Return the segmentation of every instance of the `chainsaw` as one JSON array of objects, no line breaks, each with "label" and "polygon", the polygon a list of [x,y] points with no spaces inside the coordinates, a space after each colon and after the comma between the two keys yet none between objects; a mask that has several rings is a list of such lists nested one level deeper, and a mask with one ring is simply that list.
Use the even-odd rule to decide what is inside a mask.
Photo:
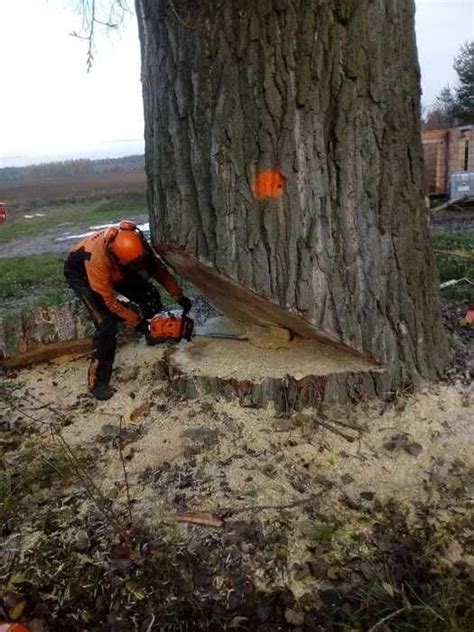
[{"label": "chainsaw", "polygon": [[164,343],[177,343],[184,339],[190,341],[193,335],[194,327],[194,321],[188,315],[188,311],[184,309],[181,315],[177,315],[172,312],[162,313],[155,315],[149,322],[149,329],[146,336],[146,341],[148,345],[154,345]]},{"label": "chainsaw", "polygon": [[204,325],[194,326],[194,321],[188,315],[188,310],[183,310],[182,314],[170,311],[163,313],[159,313],[148,321],[148,331],[146,335],[146,341],[148,345],[154,345],[162,343],[176,343],[182,340],[190,341],[195,336],[206,338],[212,338],[236,340],[244,340],[248,339],[248,334],[243,330],[241,326],[222,316],[214,317],[209,318]]}]

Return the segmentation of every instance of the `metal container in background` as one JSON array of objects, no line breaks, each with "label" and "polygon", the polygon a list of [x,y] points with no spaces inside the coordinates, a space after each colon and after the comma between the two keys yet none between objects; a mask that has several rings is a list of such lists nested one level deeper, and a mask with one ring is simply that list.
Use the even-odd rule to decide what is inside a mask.
[{"label": "metal container in background", "polygon": [[453,173],[451,177],[450,190],[450,199],[455,199],[465,197],[474,197],[474,172],[459,172],[457,173]]}]

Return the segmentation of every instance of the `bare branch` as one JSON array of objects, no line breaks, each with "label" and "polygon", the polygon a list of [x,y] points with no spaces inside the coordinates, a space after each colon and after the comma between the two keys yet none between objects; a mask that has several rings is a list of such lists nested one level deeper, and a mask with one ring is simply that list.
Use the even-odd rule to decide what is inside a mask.
[{"label": "bare branch", "polygon": [[94,60],[95,45],[97,34],[97,27],[101,27],[106,32],[119,30],[123,25],[125,21],[126,15],[131,13],[128,5],[127,0],[75,0],[75,9],[81,15],[82,21],[80,32],[72,31],[70,35],[87,42],[86,64],[88,72],[91,70]]}]

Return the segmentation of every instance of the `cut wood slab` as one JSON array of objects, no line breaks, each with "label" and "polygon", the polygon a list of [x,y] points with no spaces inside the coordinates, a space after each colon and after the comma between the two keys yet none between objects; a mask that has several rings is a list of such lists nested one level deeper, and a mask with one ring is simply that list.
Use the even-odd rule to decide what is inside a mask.
[{"label": "cut wood slab", "polygon": [[245,327],[245,331],[251,343],[252,344],[262,349],[290,349],[293,336],[292,332],[282,327],[273,326],[263,327],[255,325]]},{"label": "cut wood slab", "polygon": [[264,351],[250,340],[216,339],[197,339],[190,343],[179,345],[171,356],[171,361],[176,368],[186,374],[214,378],[244,380],[259,382],[266,378],[284,379],[288,375],[300,380],[309,375],[321,375],[374,370],[380,370],[379,366],[364,359],[357,358],[347,352],[324,345],[316,341],[296,337],[293,341],[285,341],[285,346],[269,347]]},{"label": "cut wood slab", "polygon": [[0,361],[0,366],[11,369],[25,367],[30,365],[53,360],[60,357],[67,356],[69,359],[82,357],[88,355],[92,348],[92,342],[90,337],[78,340],[70,340],[47,344],[32,348],[25,352],[9,358],[4,359]]}]

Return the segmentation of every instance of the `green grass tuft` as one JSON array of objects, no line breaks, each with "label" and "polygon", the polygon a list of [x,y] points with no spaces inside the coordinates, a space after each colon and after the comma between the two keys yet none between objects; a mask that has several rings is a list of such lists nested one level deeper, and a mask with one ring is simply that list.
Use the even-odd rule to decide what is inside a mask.
[{"label": "green grass tuft", "polygon": [[0,302],[29,298],[39,294],[53,304],[65,294],[66,287],[63,273],[64,255],[44,254],[10,258],[0,258]]},{"label": "green grass tuft", "polygon": [[382,625],[379,629],[389,629],[395,632],[469,632],[474,629],[474,601],[472,597],[472,583],[449,575],[428,581],[424,587],[426,593],[422,596],[407,583],[401,591],[387,584],[377,582],[362,589],[358,595],[359,611],[355,610],[347,618],[346,623],[357,630],[367,629],[375,621],[380,622],[388,616],[387,627]]},{"label": "green grass tuft", "polygon": [[[456,233],[435,232],[432,237],[435,251],[444,251],[449,253],[474,256],[474,231],[465,231]],[[474,262],[460,257],[452,256],[448,254],[436,253],[436,260],[441,283],[455,279],[467,278],[474,282]],[[441,295],[444,300],[474,303],[474,286],[464,282],[464,283],[441,290]]]},{"label": "green grass tuft", "polygon": [[147,205],[145,195],[138,193],[130,193],[117,196],[113,198],[103,201],[94,208],[95,213],[106,213],[113,212],[135,214],[141,214],[147,212]]},{"label": "green grass tuft", "polygon": [[339,529],[334,525],[326,523],[314,523],[310,528],[307,535],[309,540],[315,542],[330,542],[336,535]]}]

